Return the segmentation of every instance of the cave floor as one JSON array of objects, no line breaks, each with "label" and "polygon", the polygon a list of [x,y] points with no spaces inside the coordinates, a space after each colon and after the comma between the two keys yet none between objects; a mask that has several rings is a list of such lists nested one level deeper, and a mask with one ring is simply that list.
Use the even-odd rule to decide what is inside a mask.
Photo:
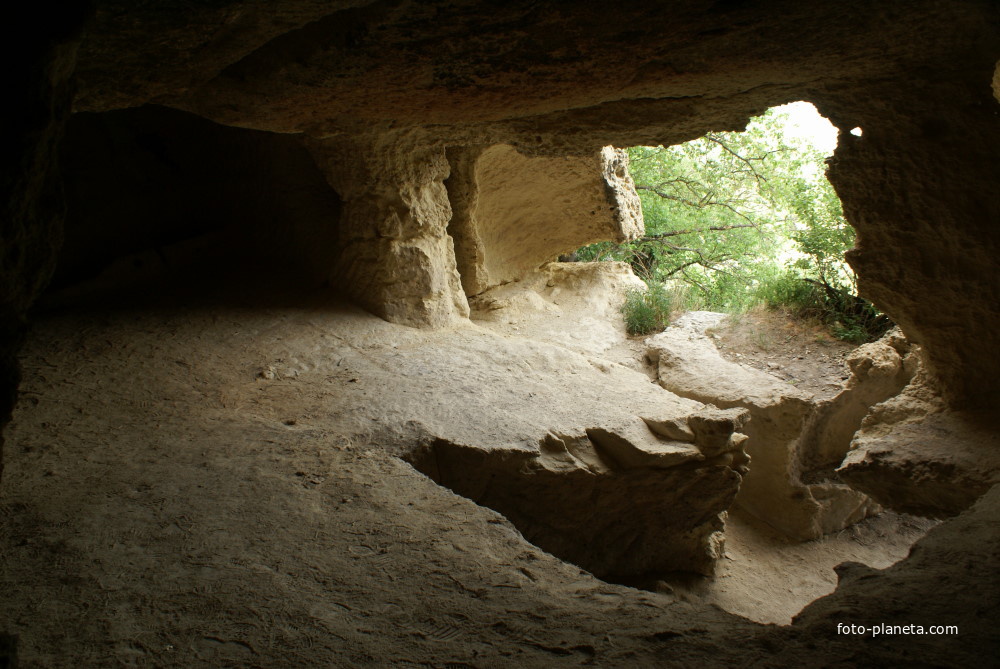
[{"label": "cave floor", "polygon": [[[604,583],[530,545],[503,517],[432,483],[397,457],[405,442],[450,427],[504,445],[530,434],[543,413],[510,404],[487,416],[487,407],[515,390],[489,386],[512,370],[498,366],[496,375],[443,376],[428,351],[496,366],[518,350],[550,358],[549,347],[471,325],[433,334],[385,323],[355,308],[333,303],[249,305],[237,299],[181,308],[169,305],[63,312],[40,317],[24,355],[25,376],[20,404],[8,435],[0,508],[2,512],[0,629],[18,634],[24,666],[751,666],[775,655],[778,631],[721,610],[713,601],[783,623],[805,602],[834,588],[832,565],[849,558],[882,567],[900,558],[923,528],[912,525],[884,548],[875,544],[906,523],[874,518],[851,533],[814,543],[761,570],[754,563],[778,558],[782,544],[737,515],[733,520],[729,557],[719,574],[733,587],[675,586],[672,592],[650,592]],[[533,374],[581,374],[588,364],[569,354]],[[479,388],[480,400],[441,406],[441,388],[450,388],[455,401]],[[781,580],[783,593],[757,578]]]}]

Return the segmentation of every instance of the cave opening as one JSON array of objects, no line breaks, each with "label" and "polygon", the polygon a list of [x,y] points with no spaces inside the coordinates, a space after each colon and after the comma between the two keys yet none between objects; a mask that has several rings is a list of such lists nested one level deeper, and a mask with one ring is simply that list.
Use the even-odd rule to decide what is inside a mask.
[{"label": "cave opening", "polygon": [[[639,238],[621,242],[601,242],[578,249],[569,257],[579,260],[620,260],[628,263],[649,288],[642,294],[630,295],[623,308],[630,333],[647,334],[669,322],[671,312],[702,310],[739,314],[759,308],[781,309],[803,318],[824,323],[836,338],[859,344],[879,338],[894,325],[875,305],[858,295],[857,277],[844,255],[855,245],[855,230],[845,218],[839,198],[826,177],[827,163],[834,154],[840,132],[810,102],[800,101],[775,107],[749,121],[743,132],[711,132],[695,140],[672,146],[637,146],[629,149],[629,168],[642,205],[645,230]],[[849,133],[859,137],[859,127]]]},{"label": "cave opening", "polygon": [[[88,15],[26,4],[8,24],[13,100],[0,182],[10,187],[0,234],[0,422],[5,423],[0,505],[0,663],[51,664],[462,666],[823,664],[973,666],[995,655],[997,470],[996,302],[997,54],[995,4],[974,0],[834,4],[785,3],[777,12],[738,2],[607,8],[587,3],[379,3],[346,10],[323,2],[143,4],[97,1]],[[944,519],[903,562],[879,571],[851,561],[839,566],[837,592],[812,604],[789,626],[763,626],[691,600],[680,587],[647,593],[602,582],[532,546],[506,519],[419,476],[397,458],[417,443],[454,453],[424,465],[441,470],[465,461],[469,483],[542,516],[536,530],[563,537],[598,536],[590,557],[643,570],[658,556],[623,522],[685,517],[670,530],[687,537],[663,561],[703,566],[720,558],[719,509],[730,507],[737,480],[762,423],[746,413],[803,409],[797,396],[773,405],[706,410],[662,385],[691,389],[699,374],[686,375],[677,342],[657,340],[654,369],[628,362],[629,345],[601,342],[621,322],[609,296],[635,285],[623,266],[537,265],[556,246],[636,235],[619,152],[593,157],[604,146],[674,144],[714,128],[735,128],[771,103],[792,96],[814,99],[845,134],[830,174],[863,241],[851,253],[865,289],[924,350],[910,386],[871,411],[839,476],[891,508]],[[224,129],[194,132],[205,148],[178,152],[161,129],[109,129],[82,171],[118,161],[94,187],[93,221],[80,226],[71,183],[66,241],[50,308],[28,314],[55,263],[64,201],[56,146],[90,115],[147,114],[146,104]],[[801,464],[770,515],[805,529],[848,508],[827,467],[836,448],[801,453],[789,447],[771,465]],[[242,262],[245,277],[291,281],[286,297],[323,284],[361,306],[272,303],[228,266]],[[893,384],[912,369],[913,353],[898,341],[857,360],[857,373]],[[856,624],[959,625],[961,636],[841,634],[844,618]],[[167,266],[195,283],[174,311],[155,308],[152,276]],[[94,296],[131,289],[148,308],[120,314],[100,297],[73,313],[78,288]],[[534,496],[502,481],[527,469],[551,484]],[[282,196],[301,182],[316,190],[302,218]],[[225,280],[233,296],[201,309],[189,308]],[[128,201],[151,182],[169,185],[135,212]],[[523,198],[577,186],[600,196]],[[817,416],[810,428],[831,438],[838,423]],[[296,166],[287,188],[274,189],[286,164]],[[227,193],[217,210],[205,183]],[[664,502],[663,472],[677,482]],[[480,188],[491,169],[504,183]],[[561,162],[561,180],[543,164]],[[758,451],[751,472],[769,463]]]}]

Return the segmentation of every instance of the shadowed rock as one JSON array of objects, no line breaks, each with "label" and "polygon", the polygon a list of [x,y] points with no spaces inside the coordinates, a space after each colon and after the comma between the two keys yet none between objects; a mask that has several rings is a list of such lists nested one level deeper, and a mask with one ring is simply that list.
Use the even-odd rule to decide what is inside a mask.
[{"label": "shadowed rock", "polygon": [[[587,428],[573,433],[551,432],[540,438],[535,448],[489,449],[435,439],[407,457],[416,468],[457,493],[503,513],[534,544],[607,580],[674,571],[692,571],[710,575],[723,552],[725,514],[737,494],[747,460],[739,430],[747,417],[744,409],[717,410],[709,408],[686,417],[636,418],[625,423]],[[653,432],[647,425],[669,425],[692,435],[691,441],[671,441]]]}]

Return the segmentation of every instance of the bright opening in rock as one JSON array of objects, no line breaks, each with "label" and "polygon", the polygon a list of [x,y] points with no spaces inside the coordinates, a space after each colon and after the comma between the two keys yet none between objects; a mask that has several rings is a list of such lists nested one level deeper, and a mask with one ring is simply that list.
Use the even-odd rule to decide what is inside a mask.
[{"label": "bright opening in rock", "polygon": [[837,144],[837,130],[808,102],[798,102],[776,107],[749,122],[744,132],[714,132],[677,146],[633,147],[629,151],[631,173],[642,203],[645,233],[629,243],[604,242],[579,249],[574,256],[581,260],[625,260],[651,288],[643,298],[631,298],[626,316],[631,333],[653,332],[672,310],[679,308],[742,312],[759,305],[788,307],[826,320],[838,337],[859,343],[877,338],[891,326],[888,320],[857,295],[857,279],[843,255],[854,245],[854,231],[844,217],[839,199],[825,176],[826,163]]},{"label": "bright opening in rock", "polygon": [[[602,383],[622,404],[604,408],[609,414],[581,416],[573,426],[552,421],[543,437],[522,447],[500,447],[435,437],[407,458],[435,481],[506,516],[534,544],[605,579],[655,589],[680,590],[760,621],[781,622],[835,586],[834,565],[849,559],[885,566],[903,557],[929,523],[888,513],[841,481],[835,472],[870,406],[896,395],[912,376],[917,361],[902,336],[854,351],[857,344],[878,339],[892,324],[857,294],[854,274],[842,258],[855,239],[825,174],[825,160],[836,148],[837,130],[807,102],[781,106],[750,122],[746,133],[712,133],[680,147],[639,147],[629,150],[632,170],[609,154],[605,177],[636,184],[647,228],[630,242],[600,242],[527,276],[519,263],[536,262],[512,255],[505,244],[530,215],[554,217],[553,200],[565,207],[574,188],[587,193],[586,181],[568,182],[559,159],[527,158],[504,146],[456,160],[449,188],[454,202],[470,197],[463,180],[476,175],[476,209],[451,224],[474,321],[489,329],[582,354],[605,376],[599,380],[576,379],[570,402],[589,404],[578,384]],[[645,344],[624,334],[636,332],[627,299],[658,294],[666,303],[664,317],[693,312]],[[729,325],[709,310],[746,314]],[[506,221],[512,227],[503,235],[488,237],[476,228],[500,230]],[[604,207],[581,198],[589,217]],[[624,325],[617,310],[623,294],[627,295]],[[524,202],[524,212],[512,215],[512,202]],[[525,355],[528,368],[539,364],[532,353]],[[584,373],[566,361],[568,375]],[[533,248],[559,245],[547,238]],[[666,320],[643,332],[662,330]],[[797,585],[784,587],[790,573]]]},{"label": "bright opening in rock", "polygon": [[863,133],[862,128],[860,127],[854,127],[850,132],[850,134],[855,136],[857,137],[861,137]]}]

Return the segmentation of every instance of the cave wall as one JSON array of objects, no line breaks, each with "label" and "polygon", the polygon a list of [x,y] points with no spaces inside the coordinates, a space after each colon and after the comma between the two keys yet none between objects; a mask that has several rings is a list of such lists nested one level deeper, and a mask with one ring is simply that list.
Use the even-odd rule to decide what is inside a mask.
[{"label": "cave wall", "polygon": [[446,183],[453,209],[449,230],[455,242],[456,260],[466,295],[471,297],[493,287],[519,279],[560,255],[597,241],[630,241],[639,237],[644,229],[640,202],[628,169],[628,154],[623,150],[606,147],[592,156],[530,157],[521,154],[507,144],[453,151],[450,155],[451,174]]},{"label": "cave wall", "polygon": [[[980,353],[998,345],[996,269],[998,202],[989,196],[998,172],[997,102],[990,91],[1000,48],[996,5],[988,0],[849,2],[816,5],[785,1],[762,7],[736,2],[627,3],[610,12],[602,2],[503,3],[321,2],[302,0],[266,7],[234,0],[176,10],[167,2],[148,3],[138,10],[121,1],[101,2],[81,49],[77,111],[104,111],[151,102],[193,112],[224,124],[283,133],[304,133],[319,143],[375,147],[369,173],[381,175],[368,204],[346,204],[371,210],[353,217],[355,257],[382,278],[370,279],[362,269],[343,270],[342,279],[361,302],[383,315],[416,324],[444,323],[465,313],[449,253],[446,220],[380,240],[369,219],[389,216],[374,199],[401,200],[415,215],[445,218],[449,203],[435,183],[447,179],[447,147],[509,145],[525,155],[591,156],[603,146],[682,142],[712,130],[737,129],[770,106],[798,99],[812,100],[839,127],[844,141],[832,164],[831,178],[861,239],[851,260],[860,272],[862,292],[876,300],[926,352],[929,367],[953,405],[990,407],[996,398],[1000,359]],[[414,170],[385,171],[385,147],[395,147],[438,171],[406,185]],[[407,188],[425,202],[436,199],[436,214],[407,203]],[[405,277],[421,289],[400,291],[395,277]],[[413,261],[424,264],[415,275],[401,269]],[[328,180],[345,188],[344,179],[326,169]],[[853,140],[845,131],[861,126],[865,135]]]},{"label": "cave wall", "polygon": [[994,54],[945,66],[914,83],[895,82],[871,86],[862,100],[852,95],[819,107],[837,115],[846,114],[863,132],[861,138],[843,134],[828,175],[844,205],[845,215],[859,232],[856,247],[847,257],[858,274],[861,292],[888,312],[913,342],[923,346],[930,373],[941,381],[946,399],[990,409],[998,402],[996,355],[984,361],[980,346],[993,347],[1000,321],[1000,276],[997,263],[1000,205],[990,184],[1000,183],[1000,108],[991,91]]},{"label": "cave wall", "polygon": [[[51,278],[60,244],[64,205],[58,160],[59,144],[70,109],[73,91],[71,83],[82,28],[88,17],[88,6],[80,3],[51,3],[56,7],[27,4],[10,10],[0,30],[0,52],[11,66],[4,68],[2,79],[5,91],[16,103],[3,106],[0,126],[0,303],[0,475],[3,469],[3,429],[9,421],[15,403],[20,371],[17,355],[26,334],[26,312]],[[0,653],[0,660],[4,659],[4,648]]]}]

